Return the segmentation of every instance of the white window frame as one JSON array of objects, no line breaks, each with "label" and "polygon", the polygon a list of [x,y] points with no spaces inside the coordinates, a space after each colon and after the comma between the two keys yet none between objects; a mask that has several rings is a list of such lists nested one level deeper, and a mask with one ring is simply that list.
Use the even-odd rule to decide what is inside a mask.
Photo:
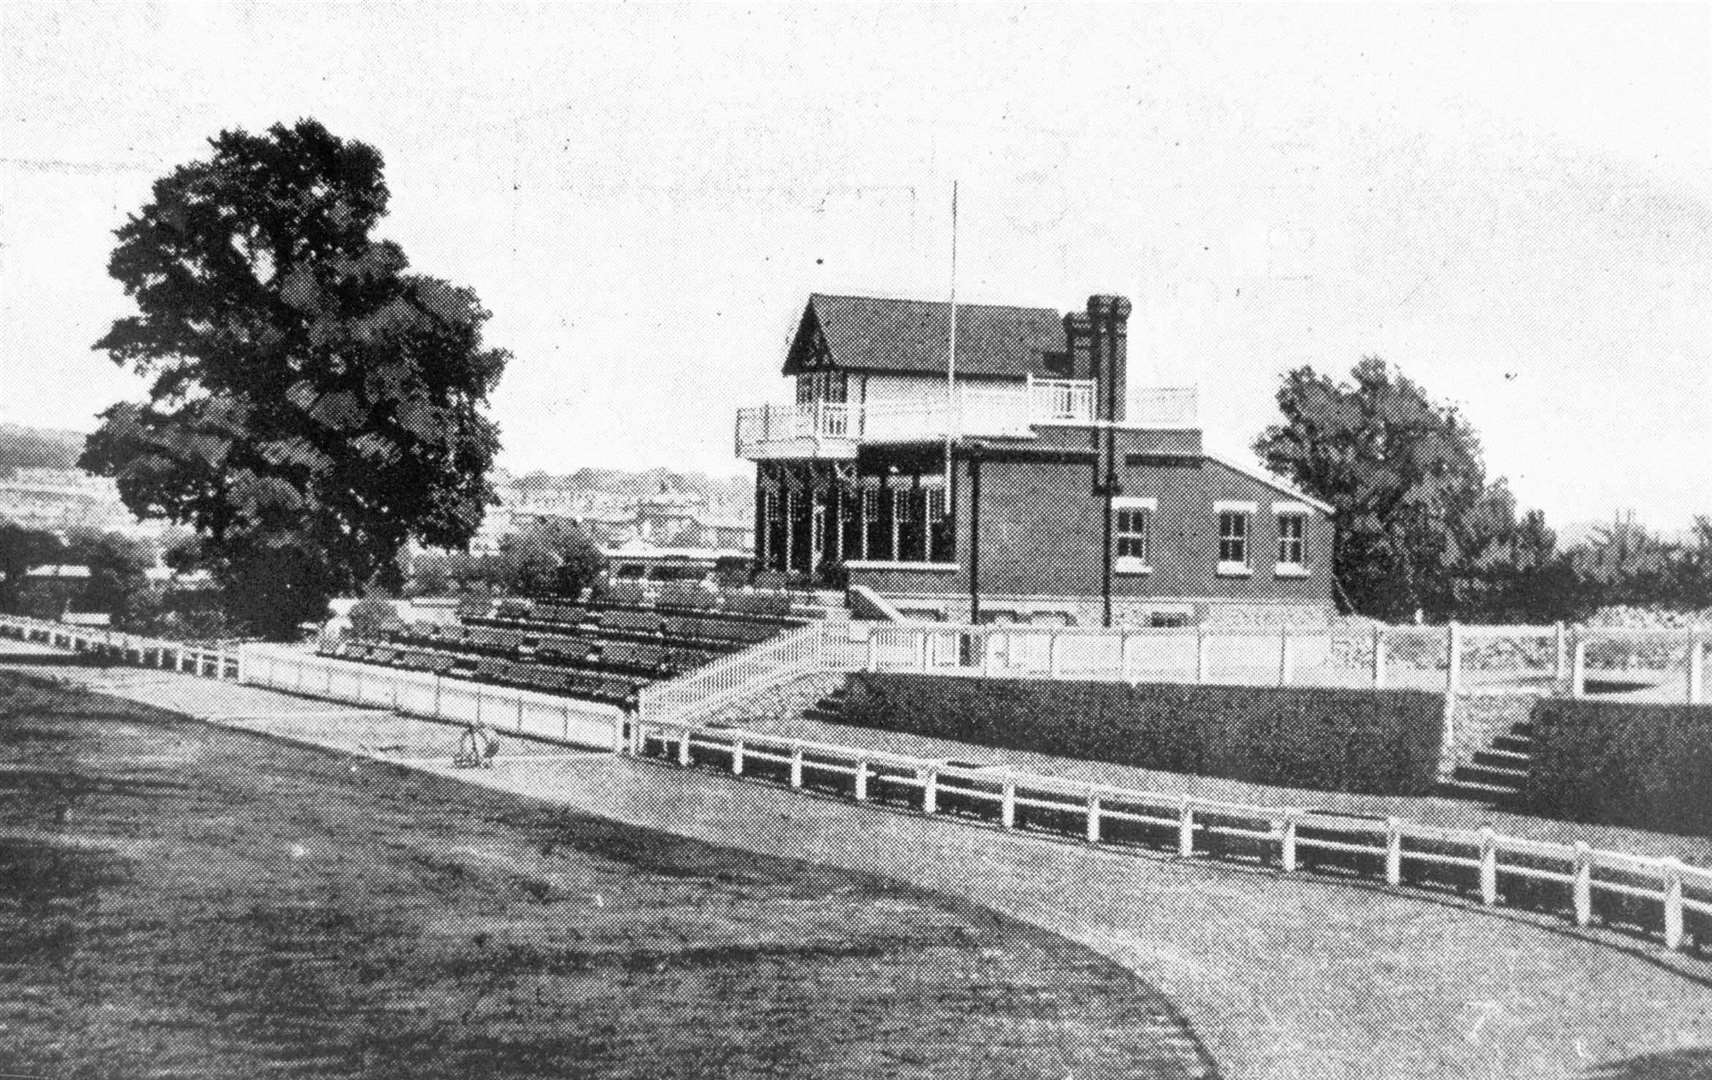
[{"label": "white window frame", "polygon": [[[1307,577],[1310,573],[1306,560],[1307,524],[1310,509],[1305,503],[1274,503],[1272,509],[1277,528],[1275,534],[1278,558],[1274,570],[1275,577]],[[1300,523],[1300,533],[1294,540],[1299,558],[1295,561],[1285,561],[1283,523],[1284,519],[1292,519]]]},{"label": "white window frame", "polygon": [[[1214,503],[1214,512],[1217,519],[1217,572],[1219,576],[1239,577],[1252,575],[1253,521],[1258,511],[1258,506],[1254,501],[1220,500]],[[1241,539],[1243,557],[1241,561],[1229,561],[1222,557],[1226,539],[1223,517],[1227,514],[1240,515],[1243,522]]]},{"label": "white window frame", "polygon": [[1114,552],[1119,546],[1119,537],[1135,535],[1131,533],[1121,533],[1117,526],[1117,515],[1124,511],[1142,511],[1146,513],[1146,530],[1143,534],[1145,555],[1141,557],[1115,555],[1114,560],[1114,572],[1130,574],[1148,574],[1152,571],[1151,561],[1153,533],[1157,518],[1157,498],[1116,497],[1112,500]]}]

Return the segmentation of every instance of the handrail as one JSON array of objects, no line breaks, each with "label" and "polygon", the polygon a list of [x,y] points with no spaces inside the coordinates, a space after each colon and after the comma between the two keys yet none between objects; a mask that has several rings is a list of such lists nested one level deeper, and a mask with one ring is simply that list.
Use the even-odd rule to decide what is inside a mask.
[{"label": "handrail", "polygon": [[645,685],[638,693],[638,714],[659,720],[676,717],[690,709],[710,709],[739,696],[824,667],[828,663],[830,623],[815,622],[742,651],[734,653],[678,677]]},{"label": "handrail", "polygon": [[[1693,933],[1698,945],[1712,940],[1712,868],[1688,865],[1679,860],[1506,835],[1491,829],[1448,828],[1395,818],[1345,818],[1301,806],[1266,806],[1084,782],[997,765],[986,766],[678,720],[642,717],[627,751],[642,760],[693,766],[697,748],[725,756],[731,775],[753,781],[756,761],[788,767],[788,786],[828,793],[827,784],[808,784],[808,772],[854,779],[851,792],[839,786],[830,794],[896,807],[874,796],[877,787],[920,789],[913,808],[926,815],[944,814],[947,797],[963,800],[962,818],[997,823],[1006,830],[1021,828],[1109,845],[1114,823],[1133,823],[1174,833],[1173,840],[1161,843],[1181,856],[1251,861],[1205,841],[1224,836],[1271,848],[1282,873],[1319,869],[1303,850],[1358,856],[1355,873],[1399,888],[1407,882],[1406,865],[1436,864],[1474,872],[1470,887],[1485,906],[1520,904],[1500,888],[1504,879],[1543,880],[1566,886],[1570,895],[1566,907],[1578,927],[1591,925],[1596,895],[1630,896],[1659,902],[1660,936],[1671,951],[1684,947],[1686,913],[1706,917],[1707,929]],[[1035,820],[1019,824],[1019,816],[1033,810]],[[1436,887],[1417,875],[1414,887]],[[1347,880],[1347,864],[1336,875]]]}]

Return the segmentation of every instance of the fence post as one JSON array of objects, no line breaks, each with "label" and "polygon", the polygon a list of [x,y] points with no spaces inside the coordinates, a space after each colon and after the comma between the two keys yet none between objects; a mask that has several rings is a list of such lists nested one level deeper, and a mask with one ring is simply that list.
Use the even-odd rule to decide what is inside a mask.
[{"label": "fence post", "polygon": [[1119,642],[1118,675],[1118,682],[1130,682],[1129,673],[1130,667],[1132,635],[1127,630],[1120,631]]},{"label": "fence post", "polygon": [[1554,656],[1553,683],[1554,689],[1561,687],[1567,674],[1568,664],[1568,638],[1565,623],[1559,621],[1554,624]]},{"label": "fence post", "polygon": [[1385,868],[1387,884],[1394,887],[1401,885],[1402,845],[1401,822],[1396,818],[1392,817],[1386,819],[1386,859]]},{"label": "fence post", "polygon": [[745,745],[741,735],[734,735],[732,742],[731,750],[732,760],[732,775],[741,776],[744,770]]},{"label": "fence post", "polygon": [[1572,892],[1575,922],[1580,928],[1590,925],[1592,912],[1591,895],[1591,875],[1592,865],[1590,849],[1586,842],[1578,841],[1574,844],[1575,849]]},{"label": "fence post", "polygon": [[983,633],[977,632],[971,634],[971,646],[980,648],[980,670],[983,678],[990,677],[991,672],[992,632]]},{"label": "fence post", "polygon": [[1048,633],[1048,677],[1055,680],[1060,677],[1060,665],[1061,661],[1059,645],[1060,633],[1055,630]]},{"label": "fence post", "polygon": [[876,672],[878,665],[878,639],[879,629],[871,626],[866,646],[866,670],[870,673]]},{"label": "fence post", "polygon": [[929,815],[936,813],[938,808],[938,770],[930,766],[924,770],[923,781],[923,792],[922,813]]},{"label": "fence post", "polygon": [[1178,853],[1180,857],[1188,858],[1193,855],[1194,818],[1189,796],[1185,795],[1180,798],[1179,819]]},{"label": "fence post", "polygon": [[1281,840],[1280,861],[1281,871],[1287,873],[1295,871],[1298,865],[1297,854],[1297,830],[1301,812],[1293,807],[1284,810],[1281,825]]},{"label": "fence post", "polygon": [[1372,632],[1372,681],[1374,689],[1383,689],[1386,683],[1387,649],[1384,625],[1374,625]]},{"label": "fence post", "polygon": [[800,740],[792,743],[792,754],[790,768],[790,787],[799,789],[803,787],[804,755],[804,750]]},{"label": "fence post", "polygon": [[1453,620],[1447,625],[1447,694],[1453,695],[1459,691],[1462,680],[1461,631],[1460,624]]},{"label": "fence post", "polygon": [[1016,784],[1014,774],[1007,769],[1002,785],[1001,794],[1001,824],[1004,829],[1011,829],[1015,827],[1016,805]]},{"label": "fence post", "polygon": [[1674,857],[1667,857],[1662,860],[1663,884],[1663,914],[1665,946],[1674,951],[1681,948],[1684,930],[1682,862]]},{"label": "fence post", "polygon": [[688,767],[692,764],[691,743],[691,737],[692,729],[686,725],[681,731],[678,750],[678,764],[682,767]]},{"label": "fence post", "polygon": [[858,801],[866,801],[868,797],[868,786],[869,760],[863,756],[856,760],[854,778],[855,782],[854,789],[854,798]]},{"label": "fence post", "polygon": [[1087,828],[1086,835],[1088,844],[1099,844],[1101,837],[1101,824],[1102,802],[1098,792],[1090,787],[1087,796]]},{"label": "fence post", "polygon": [[1204,627],[1197,625],[1196,630],[1196,663],[1195,680],[1197,684],[1205,684],[1209,681],[1210,665],[1211,639],[1205,631]]},{"label": "fence post", "polygon": [[1701,704],[1705,698],[1705,654],[1707,642],[1700,632],[1696,631],[1690,637],[1688,688],[1688,700],[1690,704]]},{"label": "fence post", "polygon": [[1481,898],[1483,903],[1490,906],[1497,903],[1497,853],[1495,832],[1489,825],[1480,830],[1479,869]]},{"label": "fence post", "polygon": [[1278,685],[1286,686],[1290,683],[1292,663],[1291,644],[1288,626],[1280,626],[1279,662]]},{"label": "fence post", "polygon": [[1587,642],[1579,631],[1574,642],[1573,663],[1571,679],[1570,693],[1573,698],[1580,698],[1585,696],[1587,654]]}]

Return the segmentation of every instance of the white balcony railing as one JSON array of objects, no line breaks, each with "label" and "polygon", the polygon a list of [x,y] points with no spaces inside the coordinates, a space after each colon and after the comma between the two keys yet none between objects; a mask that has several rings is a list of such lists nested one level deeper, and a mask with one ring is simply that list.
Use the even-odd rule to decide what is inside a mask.
[{"label": "white balcony railing", "polygon": [[[1090,380],[1032,380],[1011,386],[959,386],[954,407],[943,398],[851,404],[816,402],[743,408],[737,413],[736,450],[739,457],[753,459],[805,456],[852,457],[859,443],[897,443],[967,436],[1028,437],[1036,424],[1092,422],[1095,414],[1095,384]],[[1138,391],[1132,423],[1163,428],[1194,428],[1197,396],[1194,388],[1145,388]]]}]

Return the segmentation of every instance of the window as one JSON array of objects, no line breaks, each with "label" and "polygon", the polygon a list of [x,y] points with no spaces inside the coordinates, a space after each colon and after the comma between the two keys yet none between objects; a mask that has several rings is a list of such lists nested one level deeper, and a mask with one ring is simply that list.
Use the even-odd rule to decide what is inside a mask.
[{"label": "window", "polygon": [[1277,521],[1277,558],[1278,570],[1288,572],[1305,572],[1305,536],[1306,514],[1296,509],[1275,508]]},{"label": "window", "polygon": [[841,404],[847,402],[848,388],[847,372],[821,370],[799,374],[796,382],[797,400],[799,404],[811,404],[817,402]]},{"label": "window", "polygon": [[1256,506],[1252,503],[1220,502],[1214,504],[1219,524],[1218,573],[1230,575],[1244,575],[1250,573],[1249,554],[1250,522]]},{"label": "window", "polygon": [[1115,568],[1118,572],[1145,573],[1151,571],[1151,555],[1152,527],[1157,505],[1155,499],[1117,498],[1113,500],[1114,521]]}]

